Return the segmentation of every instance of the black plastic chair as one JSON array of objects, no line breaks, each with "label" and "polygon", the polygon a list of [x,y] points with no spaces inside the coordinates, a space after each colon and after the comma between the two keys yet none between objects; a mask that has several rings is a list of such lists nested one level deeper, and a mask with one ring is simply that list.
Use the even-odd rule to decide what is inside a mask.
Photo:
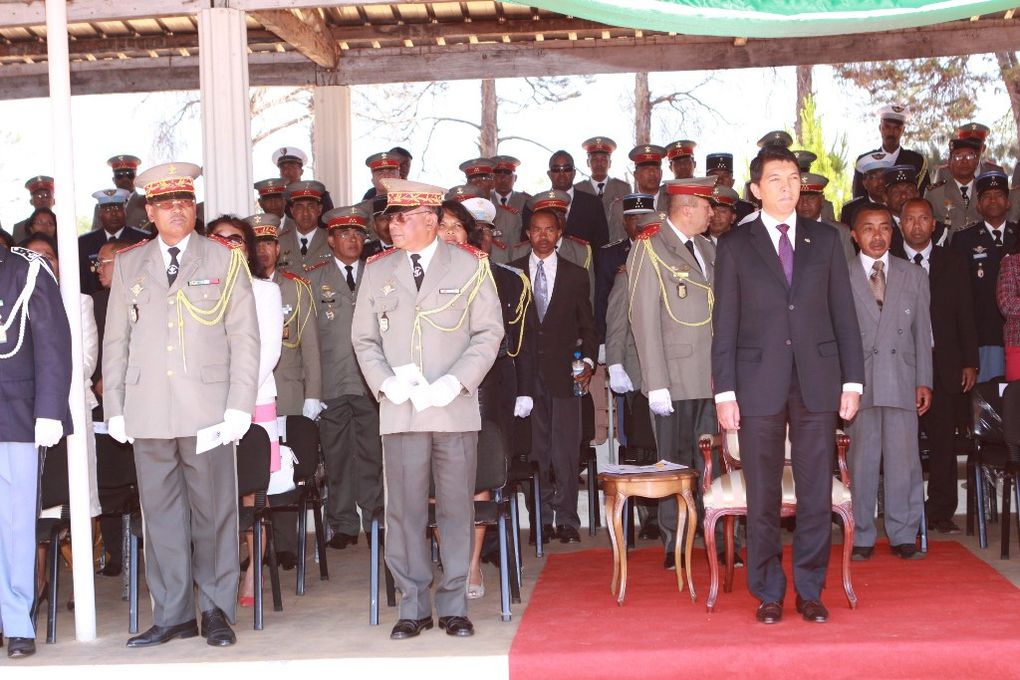
[{"label": "black plastic chair", "polygon": [[589,530],[589,536],[596,536],[600,525],[600,509],[598,480],[597,453],[596,448],[588,444],[581,444],[581,466],[586,469],[588,498]]},{"label": "black plastic chair", "polygon": [[265,530],[267,542],[266,552],[270,574],[274,611],[283,611],[278,567],[275,556],[272,525],[266,510],[266,494],[270,477],[270,439],[265,429],[253,424],[237,446],[236,453],[237,487],[239,499],[254,493],[254,506],[239,505],[239,528],[242,533],[251,529],[253,536],[253,554],[250,562],[255,565],[254,578],[254,630],[263,630],[263,601],[262,538],[260,528]]},{"label": "black plastic chair", "polygon": [[[131,601],[131,561],[137,554],[137,545],[132,551],[132,538],[137,539],[140,534],[140,526],[136,535],[132,536],[132,522],[140,522],[140,517],[137,478],[132,445],[128,443],[121,444],[107,434],[97,434],[95,438],[97,457],[97,482],[100,501],[103,507],[103,512],[98,519],[117,518],[120,526],[116,536],[103,534],[104,544],[108,546],[111,541],[117,540],[121,543],[122,573],[125,592],[122,598]],[[137,633],[137,628],[131,629],[131,614],[129,610],[129,633]],[[133,618],[137,620],[137,609]]]},{"label": "black plastic chair", "polygon": [[305,416],[292,415],[287,417],[285,439],[281,443],[291,448],[297,460],[294,469],[294,481],[300,493],[296,504],[272,506],[265,509],[266,514],[296,512],[298,521],[298,561],[296,579],[296,594],[300,596],[305,594],[307,563],[307,510],[312,509],[319,563],[320,580],[329,580],[326,552],[326,542],[323,519],[323,501],[316,481],[316,471],[321,457],[319,431],[315,423]]},{"label": "black plastic chair", "polygon": [[[1009,518],[1011,495],[1015,492],[1016,466],[1010,466],[1004,431],[1003,414],[1003,399],[999,393],[1001,377],[975,385],[970,394],[971,408],[971,438],[975,447],[968,460],[968,470],[974,470],[968,486],[968,516],[973,511],[977,524],[979,544],[982,548],[988,548],[986,508],[986,493],[989,513],[993,518],[997,503],[994,479],[1000,475],[1003,480],[1003,515],[1001,558],[1008,559]],[[1020,507],[1020,493],[1016,499]],[[969,487],[973,485],[973,494]]]},{"label": "black plastic chair", "polygon": [[[46,643],[51,644],[56,643],[56,637],[59,589],[60,557],[60,534],[70,528],[68,472],[66,438],[62,438],[55,446],[43,450],[39,457],[42,468],[40,476],[40,509],[46,509],[61,506],[60,518],[37,519],[36,528],[37,544],[46,546],[45,560],[48,583],[47,588],[47,628]],[[41,593],[36,593],[36,601],[33,613],[33,619],[37,616]]]},{"label": "black plastic chair", "polygon": [[[543,536],[543,527],[541,509],[541,486],[538,462],[530,459],[531,445],[531,422],[530,418],[513,418],[511,425],[511,443],[512,447],[508,473],[508,483],[506,489],[506,495],[510,503],[512,528],[518,544],[520,541],[520,517],[517,493],[524,493],[531,511],[530,523],[532,535],[535,539],[536,557],[544,557]],[[521,555],[518,550],[518,574],[522,571]]]}]

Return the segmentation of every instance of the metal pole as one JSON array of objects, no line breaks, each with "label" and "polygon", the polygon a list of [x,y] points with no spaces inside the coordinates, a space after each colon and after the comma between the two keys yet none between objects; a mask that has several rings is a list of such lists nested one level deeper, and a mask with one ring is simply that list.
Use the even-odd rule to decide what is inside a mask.
[{"label": "metal pole", "polygon": [[71,523],[76,636],[79,641],[93,641],[96,637],[95,600],[93,565],[87,437],[91,436],[91,417],[85,403],[79,266],[76,227],[69,57],[66,3],[62,0],[47,0],[46,5],[47,49],[53,147],[54,151],[55,209],[58,219],[58,255],[61,266],[61,294],[71,330],[72,350],[72,371],[70,403],[74,432],[67,439]]}]

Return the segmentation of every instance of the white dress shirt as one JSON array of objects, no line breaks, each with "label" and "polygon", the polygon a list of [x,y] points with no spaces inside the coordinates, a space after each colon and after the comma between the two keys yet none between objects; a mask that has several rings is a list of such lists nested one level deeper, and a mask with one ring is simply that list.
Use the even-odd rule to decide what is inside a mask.
[{"label": "white dress shirt", "polygon": [[258,380],[258,389],[255,404],[259,405],[273,402],[278,393],[273,371],[281,356],[283,331],[282,295],[279,285],[271,281],[252,277],[252,288],[260,337],[260,354]]},{"label": "white dress shirt", "polygon": [[[667,218],[667,223],[675,235],[679,238],[685,249],[686,249],[686,242],[693,240],[681,231]],[[694,254],[702,273],[706,273],[706,264],[700,251],[696,243],[694,246]]]},{"label": "white dress shirt", "polygon": [[307,250],[310,251],[318,232],[321,231],[318,227],[314,228],[306,234],[302,234],[295,226],[295,233],[299,249],[301,246],[301,240],[305,238],[306,242]]},{"label": "white dress shirt", "polygon": [[355,281],[358,281],[359,266],[360,268],[361,260],[357,259],[349,265],[338,258],[334,257],[334,261],[340,272],[342,277],[346,279],[346,266],[351,266],[352,275]]},{"label": "white dress shirt", "polygon": [[173,246],[168,246],[160,236],[157,241],[161,253],[165,268],[169,268],[172,259],[168,248],[175,247],[179,249],[177,259],[179,266],[183,261],[183,256],[191,237],[190,233]]},{"label": "white dress shirt", "polygon": [[873,269],[873,264],[877,261],[881,261],[883,264],[883,271],[888,278],[889,264],[889,255],[888,250],[879,258],[874,259],[864,254],[863,251],[859,254],[859,259],[864,269],[866,278],[871,276]]},{"label": "white dress shirt", "polygon": [[930,273],[930,259],[933,248],[933,244],[930,239],[925,248],[920,251],[915,250],[905,243],[904,244],[904,250],[908,260],[914,263],[914,258],[916,254],[920,253],[923,259],[920,265],[922,266],[926,273]]}]

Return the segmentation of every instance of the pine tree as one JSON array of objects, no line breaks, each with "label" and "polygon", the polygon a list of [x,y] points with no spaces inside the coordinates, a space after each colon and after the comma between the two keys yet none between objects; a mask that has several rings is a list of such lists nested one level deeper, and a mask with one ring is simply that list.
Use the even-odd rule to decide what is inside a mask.
[{"label": "pine tree", "polygon": [[824,192],[825,197],[834,204],[835,214],[839,214],[843,204],[852,198],[852,170],[847,161],[847,143],[845,133],[841,134],[831,147],[826,147],[821,118],[818,113],[813,96],[809,95],[805,98],[803,107],[800,112],[801,130],[802,134],[800,139],[796,139],[793,148],[810,151],[817,156],[811,167],[812,172],[826,177],[829,181]]}]

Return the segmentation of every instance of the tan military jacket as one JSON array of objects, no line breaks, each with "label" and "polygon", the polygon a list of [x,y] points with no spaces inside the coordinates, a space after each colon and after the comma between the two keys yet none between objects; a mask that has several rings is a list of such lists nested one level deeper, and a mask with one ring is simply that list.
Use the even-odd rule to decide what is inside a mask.
[{"label": "tan military jacket", "polygon": [[706,264],[707,271],[702,273],[699,264],[667,223],[658,228],[651,228],[640,234],[629,254],[627,264],[630,321],[640,363],[642,391],[646,393],[667,387],[673,400],[712,398],[711,373],[712,314],[711,293],[714,271],[715,247],[708,239],[696,235],[694,242]]},{"label": "tan military jacket", "polygon": [[315,265],[332,257],[332,253],[327,242],[327,233],[325,229],[317,229],[313,240],[306,255],[302,258],[296,225],[292,227],[288,229],[282,229],[279,233],[280,256],[279,267],[302,275]]},{"label": "tan military jacket", "polygon": [[[380,434],[408,432],[456,432],[477,431],[481,427],[477,388],[495,360],[504,332],[500,303],[486,255],[468,246],[453,246],[439,240],[420,289],[416,289],[408,256],[404,250],[389,251],[369,260],[360,283],[354,313],[352,336],[356,356],[373,395],[380,400]],[[441,408],[431,406],[417,413],[410,401],[397,405],[385,398],[381,390],[383,382],[394,374],[393,367],[416,363],[430,383],[447,374],[457,377],[464,389],[449,405]]]},{"label": "tan military jacket", "polygon": [[284,327],[281,357],[273,372],[277,388],[277,415],[301,415],[304,399],[321,399],[322,392],[319,335],[316,319],[316,303],[308,280],[290,272],[276,269],[271,280],[280,286],[283,306]]},{"label": "tan military jacket", "polygon": [[924,197],[931,203],[936,221],[943,223],[953,232],[958,231],[971,224],[982,219],[977,210],[978,201],[975,188],[970,190],[970,196],[969,205],[965,203],[958,187],[954,179],[945,183],[934,185],[928,189]]},{"label": "tan military jacket", "polygon": [[368,395],[369,391],[355,357],[352,341],[352,324],[358,287],[362,279],[366,263],[359,261],[355,292],[350,292],[345,273],[338,268],[335,258],[331,257],[308,274],[317,311],[316,319],[320,344],[321,362],[321,382],[323,398],[327,400],[346,395]]},{"label": "tan military jacket", "polygon": [[145,241],[117,255],[106,320],[103,353],[104,408],[106,419],[123,414],[129,437],[163,439],[195,436],[198,429],[221,423],[226,408],[252,413],[256,399],[260,348],[259,332],[252,286],[243,252],[192,233],[180,258],[180,269],[173,286],[169,286],[158,239]]},{"label": "tan military jacket", "polygon": [[617,364],[622,365],[636,391],[641,391],[641,371],[635,340],[630,326],[628,293],[629,285],[627,273],[625,269],[617,273],[608,300],[606,316],[605,350],[607,367]]}]

